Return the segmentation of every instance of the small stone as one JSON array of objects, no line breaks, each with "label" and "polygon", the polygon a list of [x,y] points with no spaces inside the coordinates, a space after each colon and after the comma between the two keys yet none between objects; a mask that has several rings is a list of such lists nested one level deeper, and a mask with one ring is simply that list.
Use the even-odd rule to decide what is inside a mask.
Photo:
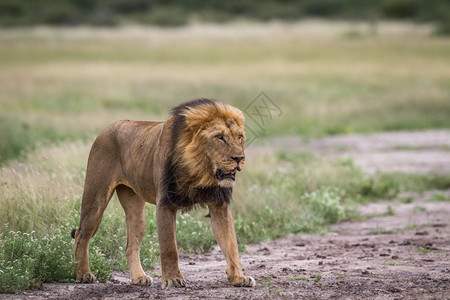
[{"label": "small stone", "polygon": [[429,234],[428,231],[417,231],[415,234],[415,235],[424,236]]},{"label": "small stone", "polygon": [[428,246],[424,247],[429,250],[435,251],[439,251],[439,249],[435,247]]},{"label": "small stone", "polygon": [[396,255],[394,255],[390,258],[394,259],[398,259],[400,257]]},{"label": "small stone", "polygon": [[400,289],[396,287],[388,287],[387,290],[392,293],[397,293],[401,292],[401,289]]},{"label": "small stone", "polygon": [[447,225],[448,224],[440,223],[436,223],[431,225],[433,226],[431,227],[446,227]]},{"label": "small stone", "polygon": [[323,263],[323,261],[319,261],[318,264],[318,265],[322,265]]},{"label": "small stone", "polygon": [[146,299],[150,298],[151,294],[147,292],[142,292],[141,294],[140,292],[139,298],[143,298]]}]

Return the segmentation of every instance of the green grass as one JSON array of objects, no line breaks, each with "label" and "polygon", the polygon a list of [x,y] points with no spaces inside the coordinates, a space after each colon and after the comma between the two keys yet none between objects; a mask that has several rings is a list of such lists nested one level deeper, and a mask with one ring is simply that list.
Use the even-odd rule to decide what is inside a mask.
[{"label": "green grass", "polygon": [[408,264],[405,262],[401,262],[385,261],[387,262],[382,262],[381,265],[386,267],[393,266],[405,266]]},{"label": "green grass", "polygon": [[408,204],[412,203],[414,199],[412,198],[414,197],[408,196],[407,197],[403,197],[398,200],[403,203]]},{"label": "green grass", "polygon": [[362,189],[361,194],[364,196],[368,196],[374,198],[386,199],[386,198],[390,199],[394,198],[399,192],[406,191],[410,191],[421,192],[432,189],[445,190],[450,188],[450,175],[442,174],[417,174],[395,173],[380,173],[367,179],[366,184]]},{"label": "green grass", "polygon": [[423,254],[437,253],[441,253],[444,251],[440,250],[433,250],[421,247],[417,248],[416,247],[416,252]]},{"label": "green grass", "polygon": [[[318,282],[322,279],[322,275],[319,273],[311,277],[304,277],[292,276],[288,278],[288,280],[292,280],[297,281],[297,280],[308,281],[313,281]],[[338,278],[340,278],[339,276],[338,274]],[[342,278],[342,275],[341,276]]]},{"label": "green grass", "polygon": [[[428,150],[433,149],[433,147],[421,146],[402,145],[398,145],[400,146],[395,146],[389,149],[395,150],[408,151],[415,151]],[[441,151],[450,151],[450,147],[443,145],[435,148],[438,150]]]},{"label": "green grass", "polygon": [[442,202],[446,202],[450,201],[450,196],[443,193],[434,193],[431,199],[431,201]]},{"label": "green grass", "polygon": [[427,211],[427,210],[424,206],[416,205],[415,207],[414,205],[413,212],[414,213],[422,213]]},{"label": "green grass", "polygon": [[415,224],[404,227],[398,227],[390,229],[377,229],[373,230],[368,233],[370,235],[377,235],[392,234],[404,231],[409,230],[420,228],[426,226],[426,224]]}]

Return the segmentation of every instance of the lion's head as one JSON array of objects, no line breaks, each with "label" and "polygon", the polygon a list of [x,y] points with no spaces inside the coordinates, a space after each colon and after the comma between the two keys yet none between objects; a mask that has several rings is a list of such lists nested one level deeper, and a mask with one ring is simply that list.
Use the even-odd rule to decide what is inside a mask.
[{"label": "lion's head", "polygon": [[[229,189],[231,194],[231,188],[236,178],[236,172],[241,171],[245,163],[244,146],[245,141],[244,122],[244,116],[240,110],[232,106],[214,100],[204,99],[199,99],[179,105],[172,109],[172,139],[171,152],[166,170],[165,178],[169,183],[168,190],[176,189],[178,194],[185,194],[188,198],[193,198],[192,191]],[[191,199],[191,202],[197,200]]]},{"label": "lion's head", "polygon": [[244,127],[244,116],[240,110],[232,106],[217,101],[206,99],[201,99],[183,104],[174,108],[173,112],[178,115],[184,117],[185,125],[180,134],[176,147],[176,151],[179,155],[180,162],[189,174],[191,178],[196,179],[193,183],[196,187],[205,187],[217,185],[224,187],[231,187],[235,180],[236,172],[241,170],[245,162],[244,147],[245,138]]}]

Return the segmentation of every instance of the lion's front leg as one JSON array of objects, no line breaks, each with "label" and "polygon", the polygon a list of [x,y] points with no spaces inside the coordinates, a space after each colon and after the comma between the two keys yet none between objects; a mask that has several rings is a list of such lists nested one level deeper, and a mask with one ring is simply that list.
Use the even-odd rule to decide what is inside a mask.
[{"label": "lion's front leg", "polygon": [[178,254],[176,240],[176,210],[171,209],[157,204],[156,212],[157,218],[157,227],[160,252],[162,275],[162,288],[177,287],[183,287],[187,285],[182,274],[178,266]]},{"label": "lion's front leg", "polygon": [[256,285],[255,280],[251,277],[243,275],[242,268],[239,256],[238,248],[235,230],[234,226],[234,222],[229,204],[224,203],[222,206],[209,205],[212,229],[218,243],[225,256],[227,263],[227,268],[226,272],[228,276],[228,279],[232,285],[240,287],[252,287]]}]

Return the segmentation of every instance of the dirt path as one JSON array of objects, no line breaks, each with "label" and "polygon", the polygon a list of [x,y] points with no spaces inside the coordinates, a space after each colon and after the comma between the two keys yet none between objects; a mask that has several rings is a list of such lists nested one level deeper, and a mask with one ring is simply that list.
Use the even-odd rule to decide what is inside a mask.
[{"label": "dirt path", "polygon": [[418,132],[389,132],[366,135],[361,134],[343,135],[338,135],[312,141],[304,141],[299,136],[277,137],[249,147],[248,151],[271,151],[275,150],[292,151],[305,151],[312,152],[318,155],[345,157],[350,158],[367,173],[375,173],[376,171],[389,172],[420,173],[429,173],[450,174],[450,131],[440,130],[429,130]]},{"label": "dirt path", "polygon": [[[362,213],[371,217],[360,221],[346,222],[333,226],[327,235],[298,235],[274,241],[248,245],[246,254],[241,255],[245,273],[254,277],[257,282],[256,288],[233,288],[226,281],[224,257],[217,247],[210,253],[198,255],[181,255],[180,267],[188,282],[188,287],[180,289],[161,290],[161,279],[154,276],[155,285],[147,288],[131,286],[127,272],[115,272],[113,280],[105,284],[46,284],[42,290],[25,292],[15,295],[4,295],[0,298],[23,299],[134,299],[138,298],[163,299],[359,299],[450,299],[450,201],[432,201],[436,194],[432,191],[421,194],[410,193],[399,196],[412,199],[412,203],[392,202],[374,203],[360,208]],[[276,145],[283,148],[290,144],[289,149],[313,149],[327,155],[348,155],[356,158],[356,162],[370,172],[376,169],[387,171],[438,172],[450,173],[449,154],[450,132],[429,132],[397,134],[393,133],[367,136],[333,137],[306,144],[292,138],[281,139]],[[408,159],[398,161],[390,154],[405,151],[410,154]],[[379,164],[368,159],[374,155],[382,157]],[[441,192],[446,198],[450,197],[450,191]],[[264,146],[259,146],[252,151],[262,150]],[[424,159],[434,152],[434,158]],[[409,170],[400,167],[409,165]]]}]

